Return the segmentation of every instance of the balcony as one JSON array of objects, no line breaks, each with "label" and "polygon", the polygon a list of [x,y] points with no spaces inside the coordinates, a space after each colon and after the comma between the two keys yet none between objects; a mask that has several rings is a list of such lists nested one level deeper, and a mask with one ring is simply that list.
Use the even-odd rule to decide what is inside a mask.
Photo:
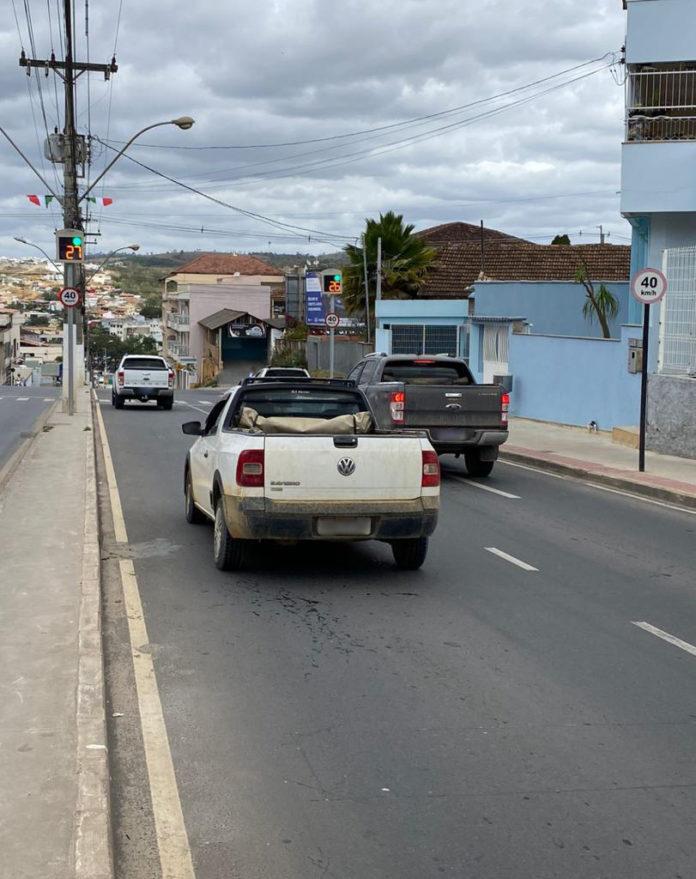
[{"label": "balcony", "polygon": [[180,343],[168,342],[166,344],[167,353],[172,357],[188,357],[188,345]]},{"label": "balcony", "polygon": [[179,331],[189,331],[189,318],[188,314],[182,314],[178,312],[168,312],[166,317],[167,327]]},{"label": "balcony", "polygon": [[626,86],[626,142],[659,142],[696,141],[696,62],[693,64],[659,66],[638,65],[629,69]]}]

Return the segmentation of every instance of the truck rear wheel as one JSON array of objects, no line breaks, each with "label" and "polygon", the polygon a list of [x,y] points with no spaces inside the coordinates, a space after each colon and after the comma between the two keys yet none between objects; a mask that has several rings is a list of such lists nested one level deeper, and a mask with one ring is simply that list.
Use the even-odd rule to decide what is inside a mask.
[{"label": "truck rear wheel", "polygon": [[125,400],[120,395],[114,394],[112,400],[113,404],[116,409],[123,409]]},{"label": "truck rear wheel", "polygon": [[465,461],[468,474],[475,477],[485,477],[491,474],[495,461],[482,461],[478,450],[465,452]]},{"label": "truck rear wheel", "polygon": [[420,537],[406,539],[396,540],[391,543],[392,550],[396,567],[403,570],[418,570],[423,564],[427,555],[428,545],[428,537]]},{"label": "truck rear wheel", "polygon": [[238,570],[242,567],[244,554],[242,541],[230,537],[225,518],[223,500],[219,498],[215,508],[214,535],[214,559],[216,567],[223,571],[231,571]]}]

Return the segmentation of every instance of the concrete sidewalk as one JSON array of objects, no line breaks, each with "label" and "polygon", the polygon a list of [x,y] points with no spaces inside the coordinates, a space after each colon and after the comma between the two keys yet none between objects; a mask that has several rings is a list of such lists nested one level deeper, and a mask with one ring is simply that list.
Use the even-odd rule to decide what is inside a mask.
[{"label": "concrete sidewalk", "polygon": [[591,433],[586,429],[516,418],[510,418],[510,439],[501,449],[500,460],[511,460],[579,477],[641,495],[696,508],[696,460],[646,452],[645,473],[638,472],[638,450],[612,442],[611,434],[605,432]]},{"label": "concrete sidewalk", "polygon": [[23,456],[0,491],[0,694],[0,876],[15,879],[108,879],[112,874],[108,803],[108,779],[100,621],[98,529],[92,419],[88,388],[77,393],[78,413],[71,417],[61,413],[60,400],[50,413],[43,428],[29,443]]}]

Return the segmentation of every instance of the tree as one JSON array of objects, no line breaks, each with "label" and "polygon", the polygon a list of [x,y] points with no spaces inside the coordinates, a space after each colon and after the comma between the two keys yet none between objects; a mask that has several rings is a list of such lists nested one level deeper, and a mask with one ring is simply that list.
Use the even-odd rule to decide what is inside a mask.
[{"label": "tree", "polygon": [[601,326],[604,339],[612,338],[609,327],[609,320],[616,318],[619,312],[619,303],[615,296],[606,288],[604,284],[600,284],[599,292],[595,290],[594,282],[590,278],[587,266],[584,262],[576,269],[575,282],[582,284],[586,292],[586,296],[583,305],[583,315],[591,324],[596,317]]},{"label": "tree", "polygon": [[124,342],[100,326],[91,326],[88,334],[90,357],[92,363],[112,370],[116,368],[122,357],[126,354],[157,354],[157,346],[153,337],[143,336],[132,337]]},{"label": "tree", "polygon": [[567,234],[559,235],[561,234],[555,236],[551,243],[553,245],[569,245],[571,244],[569,236]]},{"label": "tree", "polygon": [[162,312],[161,306],[156,305],[148,303],[140,307],[140,313],[144,318],[148,319],[152,319],[161,318]]},{"label": "tree", "polygon": [[[377,254],[378,238],[382,240],[382,298],[413,298],[423,283],[436,257],[436,251],[423,240],[412,235],[414,225],[404,225],[403,216],[390,211],[380,215],[379,220],[367,219],[363,240],[367,259],[368,285],[370,296],[370,320],[373,324],[377,269]],[[351,315],[366,315],[363,248],[349,244],[345,249],[349,264],[343,269],[343,289],[342,298],[347,311]]]}]

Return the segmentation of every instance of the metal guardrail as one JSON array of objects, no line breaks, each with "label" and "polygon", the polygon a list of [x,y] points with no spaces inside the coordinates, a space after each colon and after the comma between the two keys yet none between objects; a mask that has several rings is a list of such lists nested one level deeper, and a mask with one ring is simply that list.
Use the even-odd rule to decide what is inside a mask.
[{"label": "metal guardrail", "polygon": [[626,141],[659,141],[696,140],[696,63],[691,69],[661,70],[643,65],[640,70],[629,70],[626,83]]}]

